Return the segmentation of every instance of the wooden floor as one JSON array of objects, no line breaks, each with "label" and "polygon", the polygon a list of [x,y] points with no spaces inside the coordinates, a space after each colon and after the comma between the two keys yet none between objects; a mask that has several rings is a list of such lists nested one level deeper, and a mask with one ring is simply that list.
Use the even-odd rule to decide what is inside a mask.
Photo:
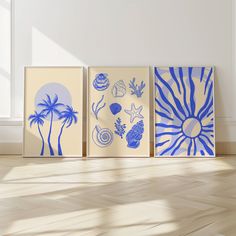
[{"label": "wooden floor", "polygon": [[85,236],[138,236],[142,235],[149,236],[164,235],[178,236],[182,235],[195,236],[236,236],[236,157],[220,157],[216,159],[156,159],[152,158],[142,159],[92,159],[85,161],[78,159],[26,159],[10,157],[0,157],[0,235],[35,236],[43,235],[52,236],[66,235]]}]

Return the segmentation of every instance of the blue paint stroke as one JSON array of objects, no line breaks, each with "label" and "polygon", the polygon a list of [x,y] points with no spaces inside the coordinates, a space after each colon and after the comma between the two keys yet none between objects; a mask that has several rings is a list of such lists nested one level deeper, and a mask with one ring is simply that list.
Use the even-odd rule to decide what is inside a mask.
[{"label": "blue paint stroke", "polygon": [[196,140],[194,139],[193,138],[194,146],[194,154],[192,155],[196,156],[197,150]]},{"label": "blue paint stroke", "polygon": [[169,70],[171,75],[177,86],[179,92],[181,95],[180,85],[178,80],[175,74],[175,69],[172,67],[170,67]]},{"label": "blue paint stroke", "polygon": [[207,114],[207,117],[211,116],[213,114],[213,110],[211,111]]},{"label": "blue paint stroke", "polygon": [[183,131],[179,131],[177,132],[166,132],[160,133],[155,135],[155,137],[160,137],[166,135],[173,135],[171,136],[176,135],[183,133],[181,132]]},{"label": "blue paint stroke", "polygon": [[190,98],[191,112],[192,110],[191,115],[194,116],[195,112],[195,106],[196,108],[194,95],[195,91],[195,87],[192,77],[192,72],[193,68],[191,66],[189,69],[189,75],[190,91]]},{"label": "blue paint stroke", "polygon": [[171,128],[175,129],[179,129],[182,127],[174,125],[170,125],[162,123],[156,123],[155,126],[158,127]]},{"label": "blue paint stroke", "polygon": [[207,143],[208,141],[213,148],[214,146],[213,142],[206,136],[207,135],[202,134],[201,133],[200,137],[204,137],[207,141]]},{"label": "blue paint stroke", "polygon": [[205,112],[204,110],[200,116],[200,120],[203,120],[204,117],[205,119],[205,115],[206,117],[209,111],[213,106],[213,98],[212,98],[210,103],[209,104],[205,109]]},{"label": "blue paint stroke", "polygon": [[181,140],[177,147],[172,151],[171,156],[173,156],[177,150],[179,150],[184,141],[188,138],[186,137],[182,140]]},{"label": "blue paint stroke", "polygon": [[198,137],[199,140],[202,144],[209,155],[214,155],[214,154],[212,150],[204,140],[200,137]]},{"label": "blue paint stroke", "polygon": [[163,151],[162,152],[161,154],[160,152],[160,156],[163,156],[164,155],[173,149],[179,140],[184,137],[184,135],[180,135],[182,136],[179,136],[171,146],[167,148]]},{"label": "blue paint stroke", "polygon": [[211,98],[212,98],[213,94],[213,90],[212,92],[213,88],[213,82],[211,82],[211,84],[208,90],[206,100],[205,98],[205,103],[204,104],[199,111],[197,115],[199,117],[201,113],[201,112],[205,111],[207,106],[208,106],[209,103]]},{"label": "blue paint stroke", "polygon": [[212,124],[209,124],[201,127],[205,128],[214,128],[214,125]]},{"label": "blue paint stroke", "polygon": [[159,107],[168,113],[171,114],[169,110],[164,107],[164,105],[162,105],[160,101],[157,100],[159,99],[155,98],[155,102],[157,103]]},{"label": "blue paint stroke", "polygon": [[159,74],[157,69],[155,67],[155,74],[160,82],[167,88],[172,96],[174,101],[177,108],[184,117],[186,117],[186,116],[185,112],[182,106],[180,101],[179,100],[174,94],[174,92],[171,87]]},{"label": "blue paint stroke", "polygon": [[187,95],[186,88],[183,78],[183,70],[180,66],[179,71],[180,80],[182,85],[182,87],[184,92],[183,93],[184,103],[185,107],[187,110],[189,117],[191,113],[190,114],[190,110],[187,102]]},{"label": "blue paint stroke", "polygon": [[213,72],[213,68],[211,68],[207,78],[206,80],[204,94],[205,94],[207,89],[208,83],[209,83]]},{"label": "blue paint stroke", "polygon": [[191,154],[192,143],[192,139],[190,139],[190,143],[189,143],[187,155],[190,156]]},{"label": "blue paint stroke", "polygon": [[171,108],[175,115],[179,120],[183,121],[183,117],[182,119],[181,117],[175,108],[169,101],[165,96],[160,86],[156,83],[155,84],[156,88],[158,88],[159,94],[164,102]]},{"label": "blue paint stroke", "polygon": [[204,75],[205,71],[205,67],[202,67],[201,70],[200,82],[202,82]]},{"label": "blue paint stroke", "polygon": [[169,119],[167,120],[172,120],[173,122],[174,119],[165,114],[165,113],[157,111],[156,109],[155,112],[155,113],[159,115],[164,118]]},{"label": "blue paint stroke", "polygon": [[165,140],[167,141],[157,143],[156,145],[155,143],[155,147],[159,147],[162,146],[170,141],[171,140]]}]

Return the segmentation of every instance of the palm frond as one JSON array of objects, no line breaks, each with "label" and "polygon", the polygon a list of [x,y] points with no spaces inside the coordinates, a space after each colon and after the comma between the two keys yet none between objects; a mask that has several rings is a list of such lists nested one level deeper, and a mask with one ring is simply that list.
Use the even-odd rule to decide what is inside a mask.
[{"label": "palm frond", "polygon": [[53,112],[57,115],[58,115],[59,118],[61,114],[61,112],[57,109],[53,109]]},{"label": "palm frond", "polygon": [[52,111],[46,108],[44,109],[40,112],[46,116],[44,117],[48,116],[48,114]]},{"label": "palm frond", "polygon": [[57,103],[58,99],[58,95],[56,93],[55,96],[52,102],[53,106],[54,105]]},{"label": "palm frond", "polygon": [[47,98],[47,102],[50,106],[52,104],[51,97],[47,94],[46,93]]},{"label": "palm frond", "polygon": [[46,103],[38,103],[37,106],[48,107],[48,105],[46,101],[44,100],[42,100]]},{"label": "palm frond", "polygon": [[62,103],[56,103],[58,104],[53,104],[53,107],[64,106],[66,106]]},{"label": "palm frond", "polygon": [[44,120],[45,116],[42,112],[38,113],[39,112],[35,111],[34,114],[31,114],[28,119],[28,120],[32,120],[30,122],[30,127],[34,124],[44,125],[42,124],[44,124]]},{"label": "palm frond", "polygon": [[35,117],[35,115],[31,114],[28,119],[29,120],[36,118]]},{"label": "palm frond", "polygon": [[59,117],[60,120],[64,120],[62,122],[63,124],[67,124],[66,128],[70,127],[74,121],[74,124],[75,122],[76,124],[78,120],[76,114],[78,114],[78,112],[73,110],[74,109],[70,106],[66,105],[65,107],[66,107],[64,111],[62,111]]},{"label": "palm frond", "polygon": [[31,128],[34,123],[35,125],[35,120],[33,118],[30,123],[30,126]]}]

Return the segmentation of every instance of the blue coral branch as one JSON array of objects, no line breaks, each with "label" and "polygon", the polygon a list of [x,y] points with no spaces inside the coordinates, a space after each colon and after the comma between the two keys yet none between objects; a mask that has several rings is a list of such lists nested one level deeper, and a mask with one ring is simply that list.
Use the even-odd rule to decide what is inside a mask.
[{"label": "blue coral branch", "polygon": [[125,132],[126,126],[126,124],[121,124],[121,120],[122,119],[118,118],[115,123],[115,129],[116,127],[115,134],[116,134],[122,138],[120,139],[123,139],[123,135],[124,135],[126,131]]},{"label": "blue coral branch", "polygon": [[106,105],[106,104],[105,102],[102,106],[101,104],[104,98],[104,95],[102,95],[102,97],[95,106],[95,103],[92,104],[92,110],[97,120],[98,120],[98,115],[99,111],[105,107]]},{"label": "blue coral branch", "polygon": [[136,84],[135,83],[136,78],[133,78],[133,80],[131,80],[129,84],[129,88],[131,89],[131,95],[136,95],[138,98],[142,96],[143,94],[143,89],[144,89],[146,85],[143,80],[140,85]]}]

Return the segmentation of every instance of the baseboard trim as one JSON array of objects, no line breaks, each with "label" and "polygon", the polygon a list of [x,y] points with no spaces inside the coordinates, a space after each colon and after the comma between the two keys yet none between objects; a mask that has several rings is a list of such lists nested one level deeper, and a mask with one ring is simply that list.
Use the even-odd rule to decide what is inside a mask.
[{"label": "baseboard trim", "polygon": [[217,142],[216,145],[216,154],[219,155],[232,155],[236,154],[236,142]]},{"label": "baseboard trim", "polygon": [[[22,143],[0,143],[0,155],[22,155]],[[219,155],[232,155],[236,154],[236,142],[217,142],[216,145],[216,154]],[[151,156],[153,156],[154,151],[153,147],[153,143],[152,142],[150,146]],[[84,143],[83,148],[83,155],[86,156],[86,152],[85,154],[86,148],[86,143]]]},{"label": "baseboard trim", "polygon": [[0,143],[0,155],[22,155],[22,143]]}]

